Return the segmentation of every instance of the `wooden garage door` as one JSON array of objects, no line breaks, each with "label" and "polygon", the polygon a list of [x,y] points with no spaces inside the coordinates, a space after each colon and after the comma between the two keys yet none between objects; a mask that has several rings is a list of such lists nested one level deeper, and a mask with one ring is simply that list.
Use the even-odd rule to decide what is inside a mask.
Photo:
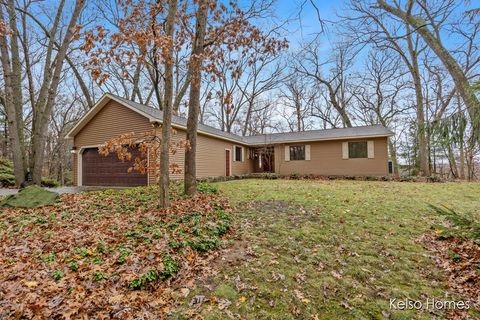
[{"label": "wooden garage door", "polygon": [[[147,185],[147,174],[142,174],[135,170],[128,174],[128,170],[132,165],[133,161],[123,161],[119,160],[116,153],[110,154],[106,157],[99,154],[97,148],[90,148],[84,150],[82,154],[82,185],[87,186],[136,186]],[[140,152],[136,149],[131,151],[133,158],[140,156]]]}]

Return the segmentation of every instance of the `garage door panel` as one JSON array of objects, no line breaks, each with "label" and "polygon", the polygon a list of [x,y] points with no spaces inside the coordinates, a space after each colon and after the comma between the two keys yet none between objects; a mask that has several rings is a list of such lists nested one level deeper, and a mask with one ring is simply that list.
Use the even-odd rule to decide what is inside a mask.
[{"label": "garage door panel", "polygon": [[[82,184],[86,186],[136,186],[147,185],[147,174],[142,174],[137,171],[133,171],[128,174],[128,169],[133,166],[133,161],[123,161],[119,160],[116,153],[110,154],[106,157],[99,154],[97,148],[90,148],[83,151],[82,156]],[[132,158],[140,157],[140,153],[137,149],[129,150],[132,154]]]}]

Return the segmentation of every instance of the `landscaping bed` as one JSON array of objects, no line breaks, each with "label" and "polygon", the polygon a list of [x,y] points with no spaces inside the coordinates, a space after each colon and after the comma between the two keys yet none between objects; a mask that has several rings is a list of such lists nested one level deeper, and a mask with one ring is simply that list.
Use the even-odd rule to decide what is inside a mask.
[{"label": "landscaping bed", "polygon": [[215,193],[215,188],[202,186],[209,193],[201,193],[193,199],[185,199],[178,192],[169,212],[156,209],[157,189],[152,187],[127,189],[122,191],[106,191],[61,196],[60,202],[54,205],[30,209],[1,209],[0,218],[0,318],[53,318],[61,316],[65,318],[119,318],[126,319],[140,316],[153,319],[165,318],[174,302],[180,296],[187,294],[198,272],[208,266],[210,260],[217,254],[215,250],[231,231],[230,208],[226,200]]}]

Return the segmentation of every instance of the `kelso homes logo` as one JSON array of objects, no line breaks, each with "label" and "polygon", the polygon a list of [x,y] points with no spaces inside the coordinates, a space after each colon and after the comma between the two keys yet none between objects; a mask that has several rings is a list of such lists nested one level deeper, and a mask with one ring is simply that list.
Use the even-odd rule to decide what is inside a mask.
[{"label": "kelso homes logo", "polygon": [[398,299],[394,298],[390,300],[390,309],[395,310],[443,310],[450,309],[465,310],[470,308],[470,301],[452,301],[432,299],[428,298],[424,301],[416,300],[412,300],[407,298],[403,299]]}]

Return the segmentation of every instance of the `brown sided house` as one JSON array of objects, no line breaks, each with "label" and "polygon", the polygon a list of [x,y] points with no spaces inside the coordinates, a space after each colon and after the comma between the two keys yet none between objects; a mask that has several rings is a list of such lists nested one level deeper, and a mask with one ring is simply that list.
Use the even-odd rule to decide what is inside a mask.
[{"label": "brown sided house", "polygon": [[[388,176],[388,138],[394,134],[384,127],[379,125],[340,129],[314,130],[302,132],[269,134],[257,136],[243,137],[200,124],[198,128],[197,167],[198,178],[238,175],[256,172],[274,172],[280,174],[347,175],[362,176]],[[131,164],[120,161],[115,154],[105,157],[98,154],[97,148],[108,140],[121,134],[134,132],[140,136],[151,131],[153,123],[162,123],[162,113],[157,109],[133,102],[111,94],[105,94],[97,103],[75,126],[68,134],[67,138],[73,139],[73,165],[74,183],[79,186],[134,186],[154,183],[155,178],[154,174],[126,173]],[[186,119],[174,116],[172,126],[177,130],[177,134],[172,136],[173,140],[185,140]],[[170,160],[183,168],[184,152],[177,152]],[[175,174],[171,177],[178,179],[182,178],[182,174]]]}]

